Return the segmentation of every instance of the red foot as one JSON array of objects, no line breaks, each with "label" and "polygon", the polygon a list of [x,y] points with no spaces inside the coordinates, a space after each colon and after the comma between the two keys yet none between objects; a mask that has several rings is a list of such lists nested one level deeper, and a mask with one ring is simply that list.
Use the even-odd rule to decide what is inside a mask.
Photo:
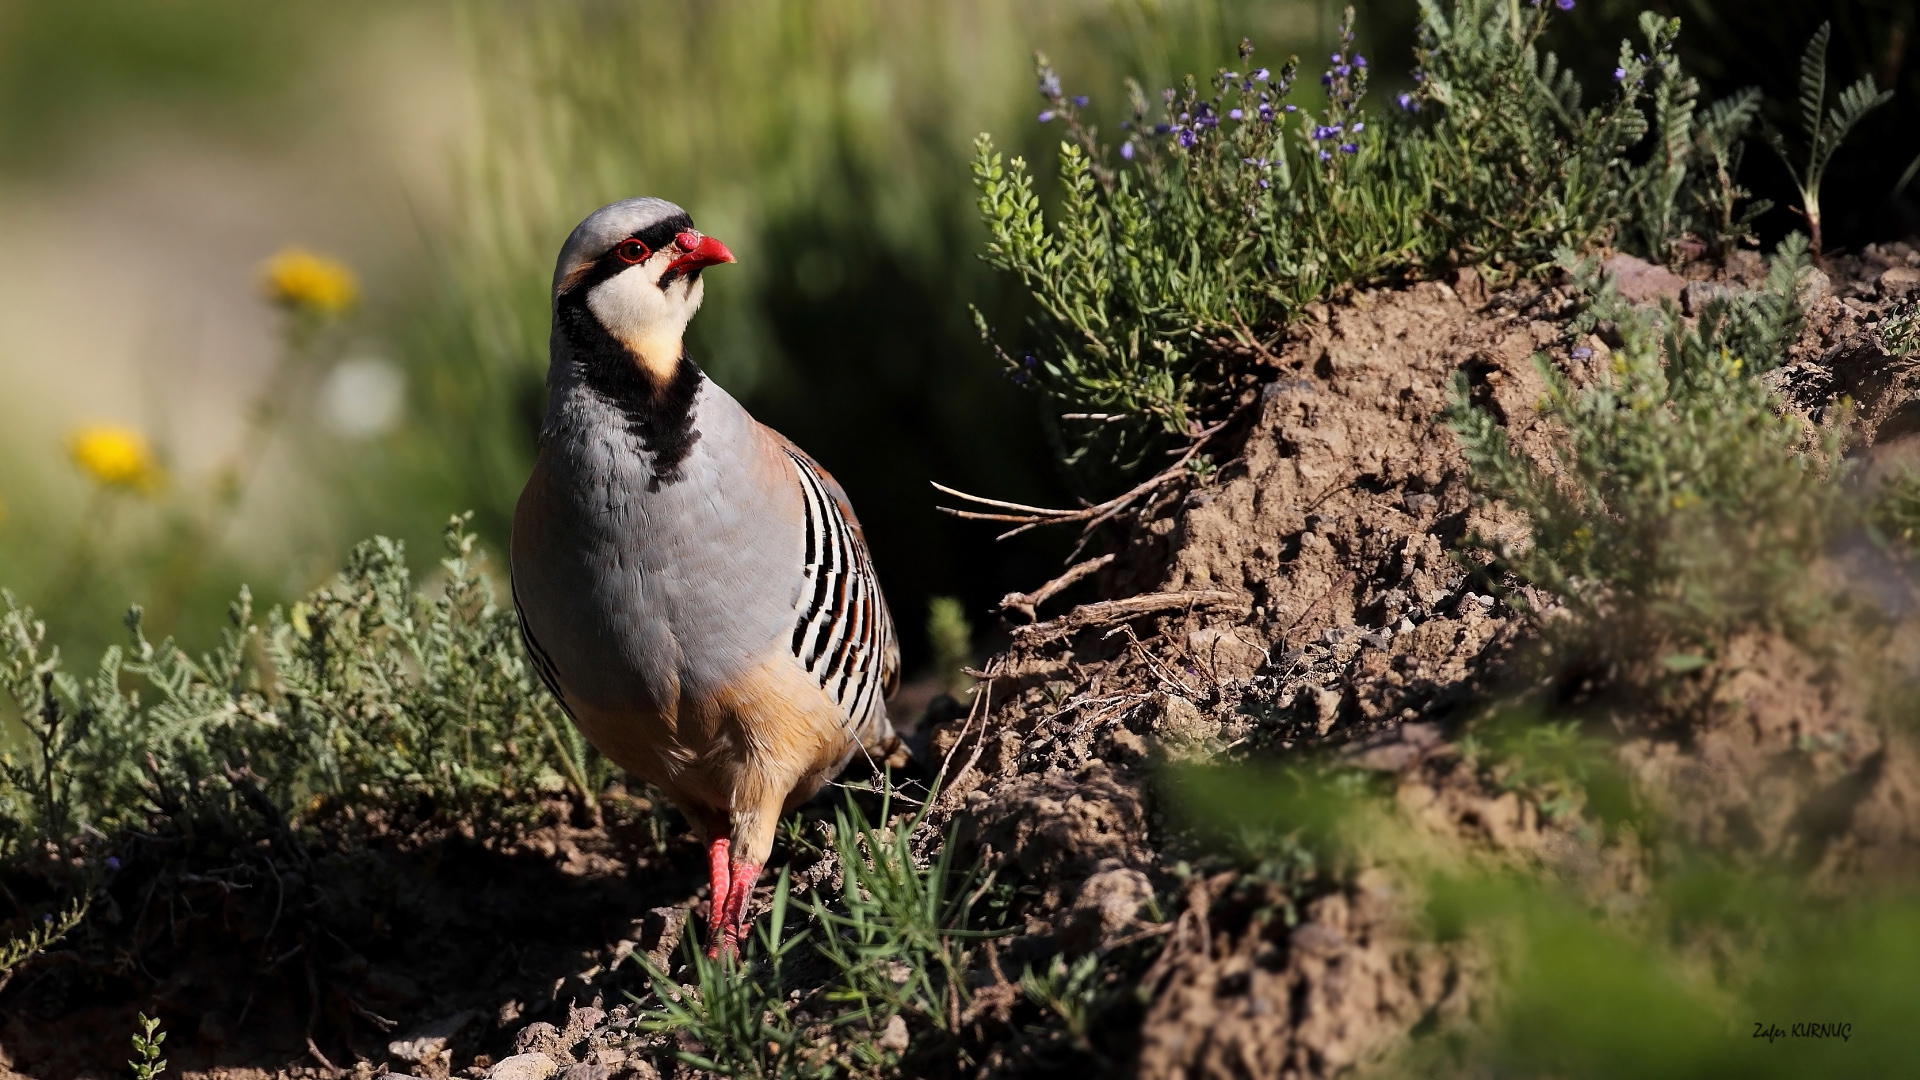
[{"label": "red foot", "polygon": [[728,913],[730,902],[729,859],[730,838],[722,837],[711,841],[708,848],[710,888],[710,906],[707,956],[716,957],[724,947],[731,953],[732,943],[725,940],[724,928],[729,924]]},{"label": "red foot", "polygon": [[726,918],[723,924],[724,940],[728,948],[735,947],[745,936],[745,921],[746,909],[762,868],[760,864],[740,863],[732,866],[732,879],[729,887]]}]

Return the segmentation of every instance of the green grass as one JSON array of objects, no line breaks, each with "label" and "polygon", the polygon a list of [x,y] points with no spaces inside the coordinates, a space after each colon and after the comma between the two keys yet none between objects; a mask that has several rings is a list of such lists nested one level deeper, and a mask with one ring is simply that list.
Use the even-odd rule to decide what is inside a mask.
[{"label": "green grass", "polygon": [[[980,942],[1000,934],[981,927],[973,911],[986,884],[954,866],[952,836],[940,837],[926,822],[931,797],[915,813],[894,814],[891,779],[884,784],[875,822],[871,823],[850,794],[835,814],[830,849],[840,881],[831,896],[816,890],[796,912],[787,870],[781,872],[769,912],[758,916],[740,957],[708,958],[691,932],[684,936],[685,985],[640,957],[651,991],[639,1002],[641,1029],[673,1039],[672,1057],[732,1077],[911,1076],[899,1047],[884,1045],[883,1033],[904,1023],[916,1059],[964,1066],[973,1050],[960,1043],[959,1021],[972,996],[963,974],[977,962]],[[805,928],[789,933],[795,913],[807,916]]]}]

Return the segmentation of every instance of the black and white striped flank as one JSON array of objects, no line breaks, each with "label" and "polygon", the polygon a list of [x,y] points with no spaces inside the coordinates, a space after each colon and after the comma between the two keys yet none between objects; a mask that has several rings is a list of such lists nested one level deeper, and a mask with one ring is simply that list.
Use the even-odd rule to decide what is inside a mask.
[{"label": "black and white striped flank", "polygon": [[805,517],[804,566],[805,582],[791,645],[794,655],[843,711],[854,728],[863,728],[888,689],[887,657],[893,652],[893,626],[864,542],[857,536],[820,474],[809,461],[789,451],[802,491]]}]

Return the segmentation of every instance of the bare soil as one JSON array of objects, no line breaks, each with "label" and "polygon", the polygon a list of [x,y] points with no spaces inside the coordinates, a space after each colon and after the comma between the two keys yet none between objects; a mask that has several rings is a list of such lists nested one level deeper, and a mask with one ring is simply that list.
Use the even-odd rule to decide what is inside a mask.
[{"label": "bare soil", "polygon": [[[1800,868],[1833,886],[1910,866],[1920,846],[1920,760],[1888,727],[1858,649],[1755,635],[1657,697],[1609,694],[1606,679],[1545,657],[1538,619],[1523,618],[1461,544],[1468,535],[1520,537],[1524,523],[1472,496],[1460,450],[1440,418],[1448,380],[1460,370],[1522,448],[1545,452],[1533,355],[1544,351],[1578,381],[1606,360],[1605,340],[1566,341],[1574,299],[1555,286],[1491,290],[1467,270],[1448,281],[1359,293],[1319,308],[1272,354],[1203,468],[1161,488],[1115,528],[1090,601],[1012,631],[1012,645],[986,662],[970,713],[934,706],[921,738],[949,776],[932,827],[957,823],[963,851],[1016,885],[1013,935],[973,974],[964,1037],[981,1076],[1053,1075],[1069,1067],[1145,1077],[1333,1077],[1383,1061],[1421,1034],[1468,1021],[1497,989],[1472,942],[1435,943],[1415,884],[1391,858],[1335,867],[1302,884],[1242,871],[1195,841],[1165,798],[1165,779],[1183,762],[1321,756],[1373,774],[1405,843],[1552,873],[1601,897],[1633,893],[1638,863],[1576,808],[1551,812],[1457,740],[1492,701],[1530,696],[1575,707],[1614,735],[1612,754],[1684,840]],[[352,868],[302,862],[285,837],[260,837],[259,852],[195,856],[227,870],[176,888],[165,912],[151,908],[174,837],[124,866],[104,928],[114,963],[32,966],[0,991],[0,1080],[119,1075],[135,1008],[159,1004],[177,1072],[214,1077],[399,1073],[480,1077],[513,1052],[541,1052],[571,1080],[689,1073],[633,1042],[622,989],[640,990],[628,953],[667,958],[685,917],[703,904],[699,853],[639,800],[619,797],[596,825],[565,804],[509,838],[408,834]],[[1843,394],[1853,401],[1866,483],[1920,452],[1920,360],[1886,356],[1873,329],[1901,296],[1920,292],[1920,254],[1899,246],[1835,260],[1805,287],[1812,314],[1788,365],[1770,377],[1792,408],[1821,421]],[[1107,1004],[1085,1038],[1074,1038],[1014,984],[1022,970],[1100,953]],[[1835,552],[1826,571],[1868,610],[1898,617],[1915,605],[1905,566],[1857,544]],[[1743,287],[1759,275],[1757,261],[1663,276],[1615,263],[1622,285],[1691,306],[1707,286]],[[1917,655],[1896,629],[1873,637],[1875,672]],[[908,1031],[897,1036],[916,1075],[948,1075],[952,1064],[914,1058]]]}]

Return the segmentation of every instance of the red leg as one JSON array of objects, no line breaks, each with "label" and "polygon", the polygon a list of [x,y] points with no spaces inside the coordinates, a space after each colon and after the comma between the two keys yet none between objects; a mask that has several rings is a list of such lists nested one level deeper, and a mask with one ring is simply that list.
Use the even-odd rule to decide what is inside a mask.
[{"label": "red leg", "polygon": [[730,838],[721,835],[710,842],[708,852],[709,861],[710,895],[709,933],[707,953],[708,957],[716,957],[724,946],[730,953],[732,944],[725,932],[729,922],[728,914],[731,902],[729,871]]},{"label": "red leg", "polygon": [[745,938],[745,919],[746,909],[762,868],[760,864],[740,863],[732,866],[732,879],[729,887],[726,917],[723,926],[729,948]]}]

